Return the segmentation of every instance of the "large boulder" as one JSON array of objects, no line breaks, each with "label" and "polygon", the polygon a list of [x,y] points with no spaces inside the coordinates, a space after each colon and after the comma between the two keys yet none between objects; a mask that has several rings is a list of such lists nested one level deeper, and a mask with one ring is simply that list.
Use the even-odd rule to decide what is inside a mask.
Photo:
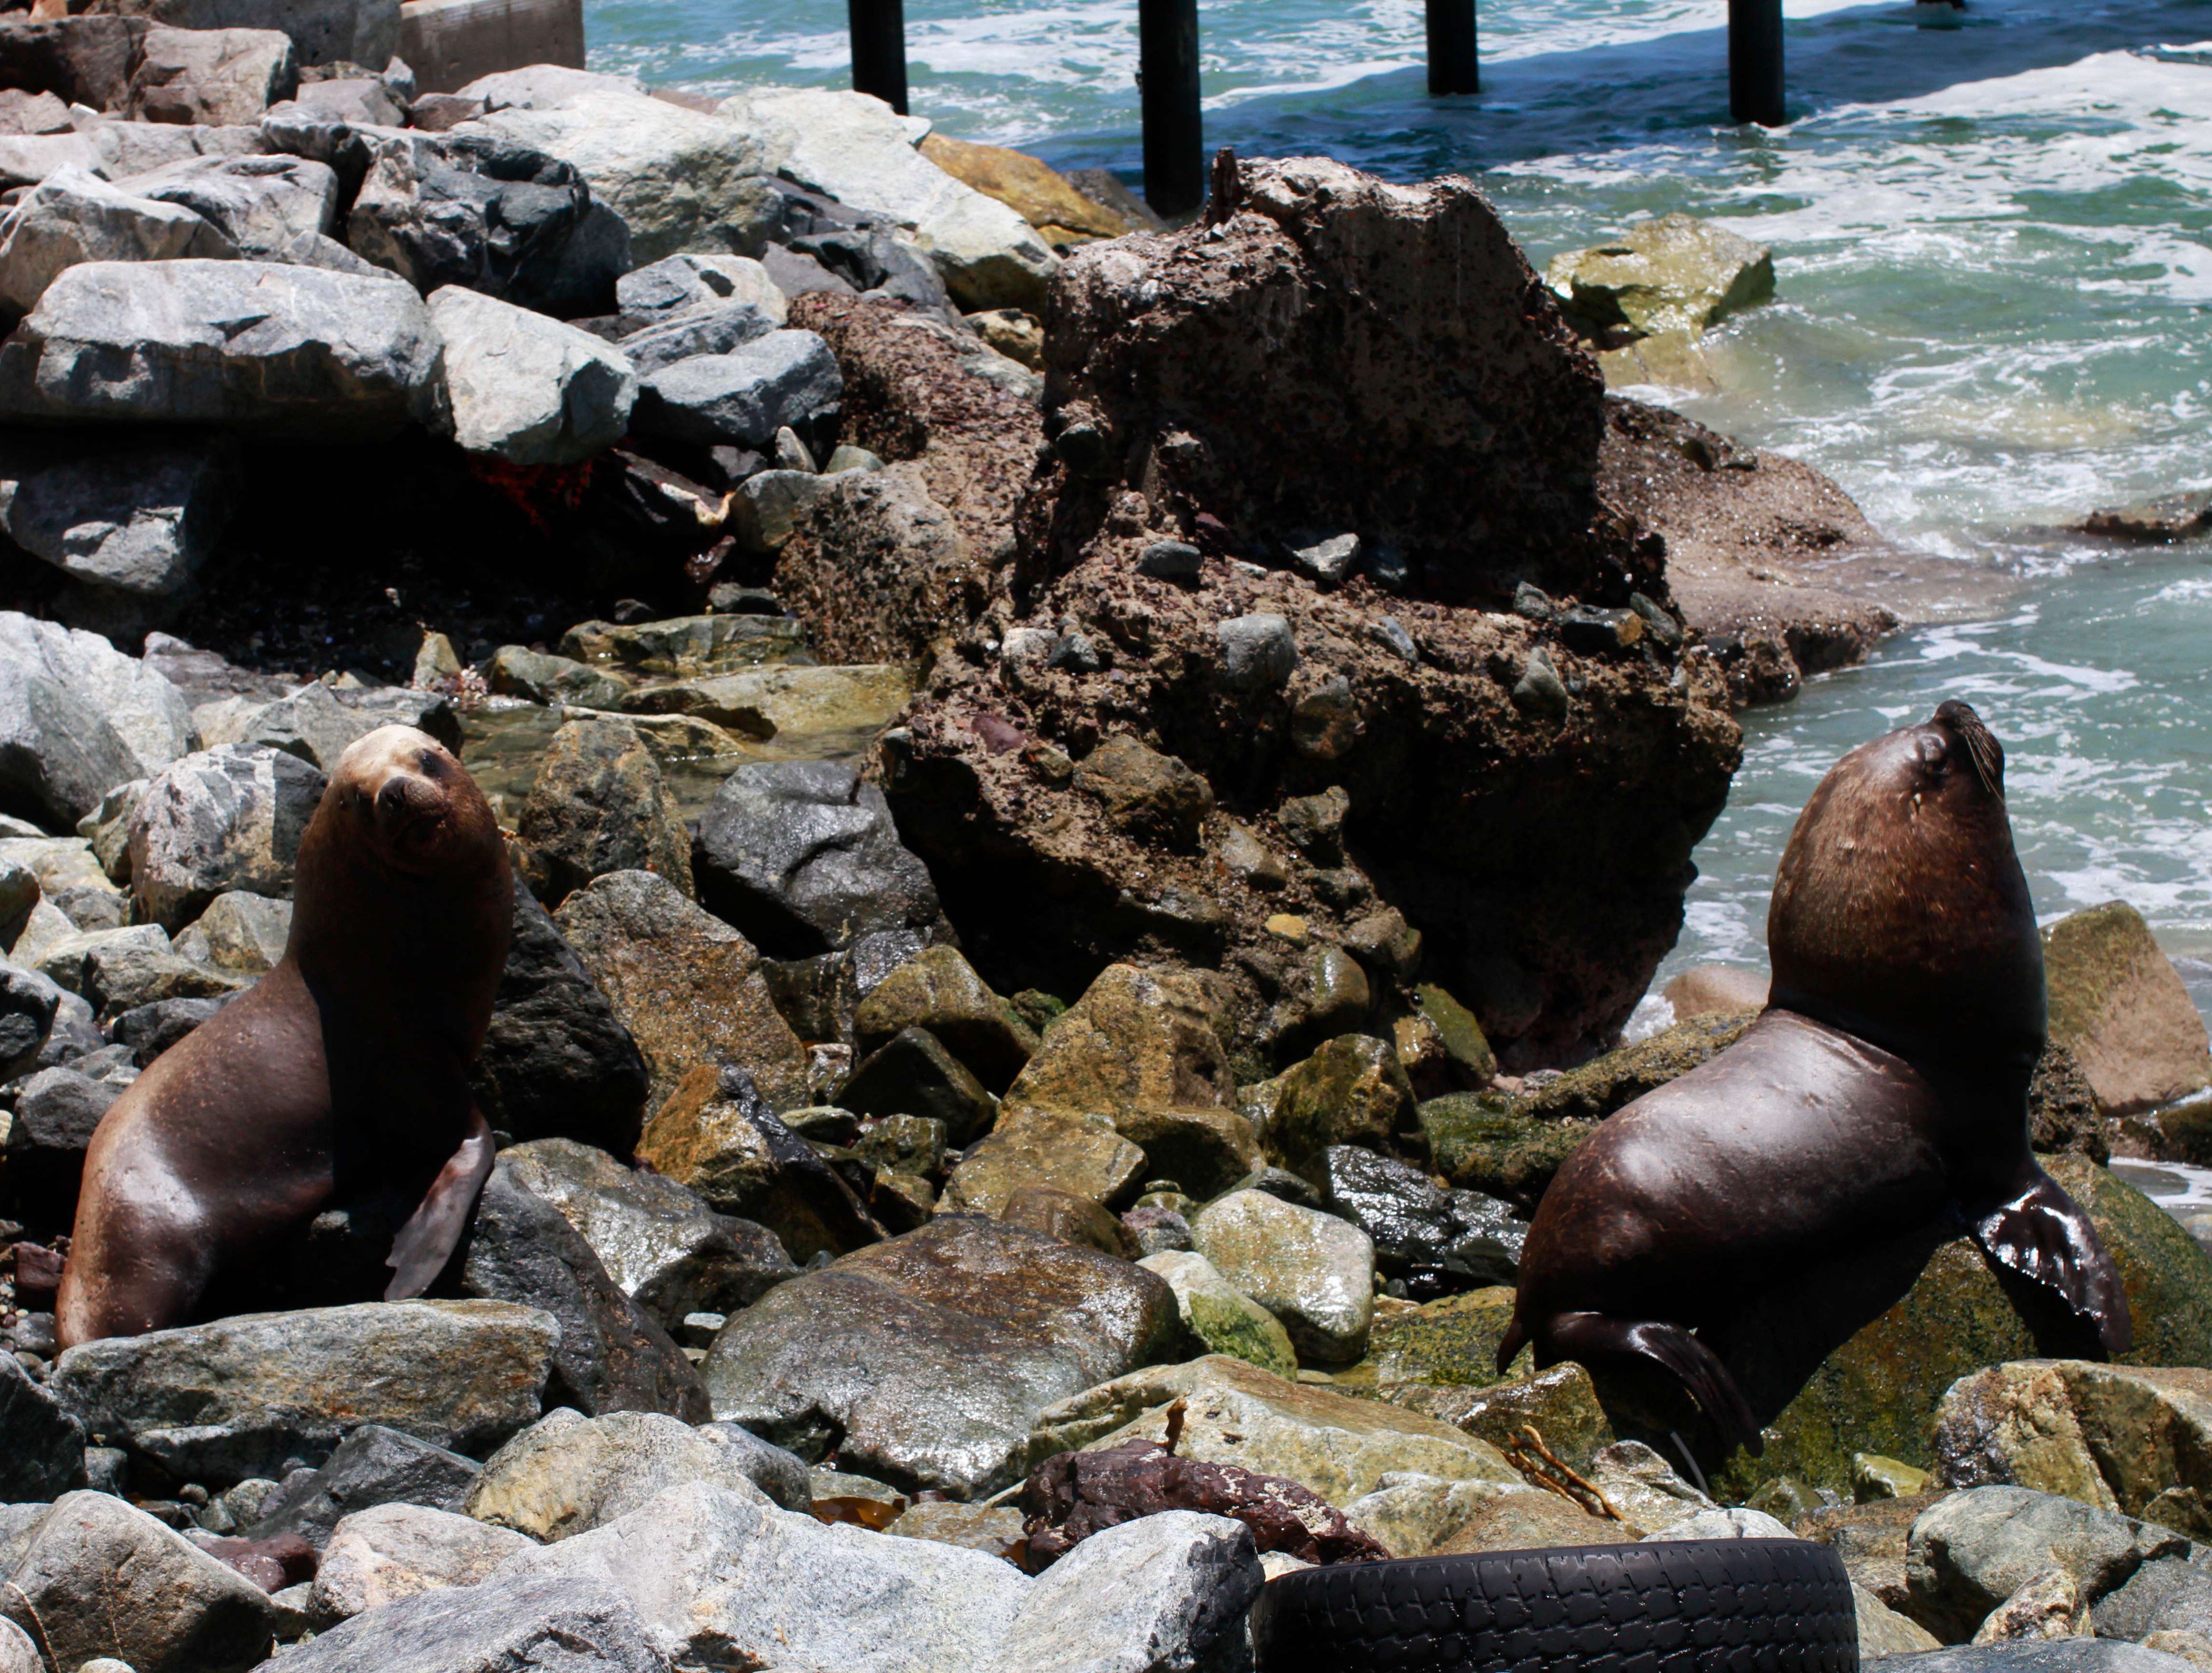
[{"label": "large boulder", "polygon": [[463,1300],[377,1303],[296,1312],[246,1315],[211,1323],[79,1344],[61,1355],[52,1375],[54,1392],[96,1434],[186,1479],[217,1487],[252,1477],[278,1479],[288,1459],[327,1457],[344,1432],[362,1422],[382,1423],[453,1450],[487,1451],[538,1417],[561,1334],[552,1316],[536,1308],[499,1302]]},{"label": "large boulder", "polygon": [[339,1524],[321,1554],[309,1599],[310,1618],[325,1625],[424,1591],[477,1584],[532,1545],[525,1536],[450,1512],[412,1504],[389,1503],[356,1512]]},{"label": "large boulder", "polygon": [[770,446],[781,429],[817,430],[837,413],[842,381],[836,362],[819,337],[810,332],[785,329],[755,336],[725,352],[696,354],[665,364],[641,379],[634,423],[640,435],[659,436],[702,447],[729,446],[758,450]]},{"label": "large boulder", "polygon": [[[1678,930],[1692,849],[1720,808],[1741,744],[1718,672],[1686,648],[1668,602],[1660,549],[1606,506],[1595,483],[1605,413],[1601,380],[1487,205],[1463,182],[1393,187],[1328,162],[1243,165],[1232,215],[1214,227],[1079,249],[1055,280],[1045,423],[1054,441],[1018,514],[1011,601],[985,612],[890,742],[884,782],[905,837],[929,863],[975,967],[1000,990],[1073,991],[1113,961],[1197,964],[1222,970],[1230,1031],[1263,1074],[1336,1032],[1381,1032],[1382,997],[1419,968],[1468,1001],[1509,1070],[1583,1058],[1625,1022]],[[1168,826],[1126,819],[1079,777],[1084,761],[1121,732],[1212,786],[1216,809]],[[1037,938],[1010,904],[1049,892],[1060,934]],[[1274,863],[1243,864],[1255,840]],[[1525,613],[1502,612],[1526,582]]]},{"label": "large boulder", "polygon": [[1180,1327],[1174,1295],[1158,1277],[1110,1256],[989,1221],[951,1217],[778,1287],[718,1335],[703,1369],[717,1414],[810,1457],[835,1445],[842,1464],[895,1482],[969,1499],[1010,1484],[1025,1470],[1028,1434],[1045,1407],[1152,1360],[1172,1345]]},{"label": "large boulder", "polygon": [[300,842],[322,795],[325,777],[313,766],[280,748],[225,745],[181,758],[153,779],[134,808],[129,824],[133,897],[144,917],[169,929],[180,929],[222,892],[238,889],[268,896],[289,897]]},{"label": "large boulder", "polygon": [[1772,298],[1775,282],[1771,251],[1687,214],[1676,213],[1631,223],[1619,237],[1602,245],[1560,253],[1549,264],[1546,281],[1594,336],[1624,332],[1641,336],[1673,331],[1695,336],[1733,314]]},{"label": "large boulder", "polygon": [[186,205],[151,200],[96,178],[79,167],[58,169],[31,190],[0,222],[0,300],[19,313],[32,309],[54,278],[67,268],[92,261],[142,262],[184,259],[228,259],[239,254],[234,240]]},{"label": "large boulder", "polygon": [[384,66],[398,48],[400,7],[397,0],[100,0],[99,9],[110,9],[190,32],[238,28],[282,31],[291,39],[299,64],[307,67],[347,63],[371,66]]},{"label": "large boulder", "polygon": [[137,659],[123,654],[101,636],[6,611],[0,613],[0,812],[31,818],[55,830],[70,830],[100,805],[108,791],[129,781],[156,774],[192,747],[192,716],[179,691]]},{"label": "large boulder", "polygon": [[464,449],[523,465],[576,465],[620,439],[627,431],[638,387],[636,374],[621,352],[588,333],[476,290],[449,285],[431,295],[428,311],[445,344],[444,376],[456,441]]},{"label": "large boulder", "polygon": [[402,1504],[453,1512],[460,1509],[480,1469],[477,1462],[379,1423],[363,1423],[352,1429],[319,1470],[291,1475],[263,1506],[260,1518],[247,1530],[248,1536],[263,1541],[295,1534],[319,1551],[325,1546],[338,1524],[349,1516],[384,1504]]},{"label": "large boulder", "polygon": [[317,680],[270,701],[242,695],[198,706],[193,712],[205,749],[230,745],[252,749],[266,746],[283,751],[328,772],[353,742],[385,725],[404,725],[426,732],[457,752],[462,743],[459,722],[448,701],[438,693],[394,687],[343,690]]},{"label": "large boulder", "polygon": [[[628,1412],[589,1421],[560,1408],[509,1442],[488,1461],[466,1503],[469,1515],[545,1544],[586,1533],[638,1509],[671,1487],[697,1481],[747,1499],[767,1498],[754,1481],[753,1450],[730,1439],[734,1432],[721,1425],[691,1426],[665,1415]],[[787,1454],[783,1499],[806,1498],[804,1468]]]},{"label": "large boulder", "polygon": [[2051,1040],[2069,1051],[2087,1080],[2100,1114],[2109,1116],[2138,1114],[2212,1086],[2212,1052],[2204,1023],[2179,974],[2135,908],[2114,902],[2068,916],[2044,932]]},{"label": "large boulder", "polygon": [[2068,1498],[2008,1487],[1986,1487],[1950,1495],[1930,1506],[1913,1524],[1907,1546],[1907,1578],[1911,1613],[1948,1643],[1970,1637],[1989,1615],[2029,1582],[2057,1570],[2078,1589],[2081,1601],[2093,1606],[2135,1575],[2143,1564],[2191,1553],[2190,1542],[2172,1530],[2081,1505]]},{"label": "large boulder", "polygon": [[1374,1308],[1375,1246],[1364,1231],[1335,1216],[1288,1202],[1261,1189],[1232,1190],[1206,1207],[1191,1221],[1193,1245],[1232,1285],[1276,1316],[1301,1354],[1321,1364],[1354,1363],[1364,1354]]},{"label": "large boulder", "polygon": [[0,526],[17,546],[101,595],[121,594],[149,600],[171,599],[185,590],[225,528],[238,497],[237,453],[222,437],[95,447],[18,431],[0,440]]},{"label": "large boulder", "polygon": [[651,873],[629,870],[597,878],[562,903],[555,921],[646,1059],[649,1079],[647,1112],[658,1108],[690,1071],[731,1062],[744,1067],[772,1105],[789,1110],[809,1103],[805,1052],[776,1008],[760,970],[761,954],[744,935],[688,901],[676,885]]},{"label": "large boulder", "polygon": [[1231,1518],[1176,1510],[1137,1518],[1091,1536],[1052,1566],[1024,1599],[998,1666],[1006,1673],[1164,1673],[1167,1669],[1206,1665],[1214,1657],[1232,1659],[1242,1646],[1243,1616],[1266,1579],[1250,1530]]},{"label": "large boulder", "polygon": [[244,258],[285,261],[301,240],[325,233],[332,222],[339,192],[336,173],[325,164],[291,156],[202,155],[180,159],[125,180],[124,189],[151,200],[188,209],[221,232]]},{"label": "large boulder", "polygon": [[297,58],[291,43],[280,31],[246,27],[197,29],[156,26],[147,32],[131,80],[129,109],[133,118],[166,124],[229,125],[253,124],[270,106],[290,97],[299,84]]},{"label": "large boulder", "polygon": [[90,262],[62,272],[0,350],[0,412],[25,420],[192,423],[340,438],[391,434],[408,422],[441,423],[441,346],[426,307],[407,288],[383,280],[304,267],[245,261],[171,260],[138,263]]},{"label": "large boulder", "polygon": [[552,736],[517,823],[517,833],[528,850],[526,869],[538,879],[545,899],[556,903],[592,879],[617,871],[644,870],[666,878],[686,896],[694,892],[690,841],[659,765],[634,722],[620,716],[591,715],[565,721]]},{"label": "large boulder", "polygon": [[0,1502],[49,1501],[82,1484],[85,1478],[85,1435],[81,1425],[41,1384],[35,1383],[12,1356],[0,1355]]},{"label": "large boulder", "polygon": [[128,99],[130,81],[151,23],[143,18],[99,14],[34,19],[27,15],[8,17],[0,30],[0,84],[16,88],[50,89],[66,103],[81,104],[96,111],[119,112]]},{"label": "large boulder", "polygon": [[526,1575],[463,1586],[431,1589],[365,1612],[286,1652],[297,1658],[297,1673],[346,1673],[368,1666],[385,1673],[498,1673],[525,1667],[556,1673],[666,1673],[670,1664],[647,1633],[628,1597],[610,1586],[572,1577],[536,1578]]}]

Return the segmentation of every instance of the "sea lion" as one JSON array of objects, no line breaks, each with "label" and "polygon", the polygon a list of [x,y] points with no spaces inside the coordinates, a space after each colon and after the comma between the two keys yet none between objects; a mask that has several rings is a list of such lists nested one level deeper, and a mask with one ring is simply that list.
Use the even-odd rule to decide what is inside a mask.
[{"label": "sea lion", "polygon": [[1681,1382],[1724,1438],[1760,1453],[1759,1426],[1725,1364],[1693,1331],[1724,1324],[1752,1292],[1846,1245],[1926,1224],[1955,1205],[1989,1256],[2057,1293],[2118,1354],[2132,1336],[2120,1278],[2087,1216],[2035,1160],[2029,1147],[2028,1082],[2042,1049],[2045,1021],[2041,944],[2004,806],[2002,746],[1968,705],[1948,701],[1927,723],[1900,728],[1851,751],[1822,780],[1796,824],[1778,870],[1768,922],[1773,983],[1768,1007],[1737,1043],[1712,1060],[1616,1111],[1568,1160],[1541,1201],[1525,1243],[1514,1317],[1498,1354],[1501,1372],[1526,1341],[1535,1344],[1538,1364],[1637,1357],[1658,1363]]},{"label": "sea lion", "polygon": [[396,1208],[387,1300],[420,1294],[447,1262],[494,1159],[491,1135],[468,1090],[467,1071],[486,1033],[511,928],[514,885],[497,818],[459,762],[425,733],[396,725],[373,731],[343,752],[302,839],[296,867],[295,914],[284,957],[258,984],[157,1059],[102,1117],[88,1149],[72,1246],[58,1298],[58,1335],[63,1346],[191,1323],[210,1296],[256,1260],[278,1250],[327,1208],[368,1203]]}]

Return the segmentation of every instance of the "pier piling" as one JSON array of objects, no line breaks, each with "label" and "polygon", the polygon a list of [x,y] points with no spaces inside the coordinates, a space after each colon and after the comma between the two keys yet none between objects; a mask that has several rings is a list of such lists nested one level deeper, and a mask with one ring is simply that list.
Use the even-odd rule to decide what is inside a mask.
[{"label": "pier piling", "polygon": [[1473,94],[1480,91],[1476,0],[1426,0],[1428,89],[1431,95]]},{"label": "pier piling", "polygon": [[1200,106],[1196,0],[1139,0],[1140,94],[1143,127],[1144,196],[1154,212],[1170,218],[1198,210],[1206,197],[1206,177]]},{"label": "pier piling", "polygon": [[852,48],[852,76],[854,90],[885,100],[901,116],[908,113],[907,72],[903,29],[902,0],[848,0]]},{"label": "pier piling", "polygon": [[1729,48],[1731,119],[1771,127],[1785,123],[1782,0],[1729,0]]}]

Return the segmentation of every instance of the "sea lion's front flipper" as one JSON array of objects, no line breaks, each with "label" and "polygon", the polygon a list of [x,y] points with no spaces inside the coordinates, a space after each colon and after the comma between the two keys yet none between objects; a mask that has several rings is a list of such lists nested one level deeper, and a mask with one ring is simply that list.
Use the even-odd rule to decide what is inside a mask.
[{"label": "sea lion's front flipper", "polygon": [[2057,1293],[2076,1314],[2094,1324],[2106,1352],[2116,1354],[2128,1350],[2132,1341],[2131,1314],[2120,1275],[2087,1216],[2061,1186],[2039,1169],[2033,1169],[2020,1193],[1974,1219],[1975,1238],[1990,1258]]},{"label": "sea lion's front flipper", "polygon": [[1656,1362],[1680,1381],[1725,1439],[1740,1445],[1753,1457],[1763,1454],[1763,1436],[1750,1408],[1729,1369],[1711,1348],[1679,1325],[1656,1321],[1628,1321],[1591,1311],[1557,1315],[1534,1330],[1541,1365],[1565,1357],[1588,1365],[1596,1359],[1632,1357]]},{"label": "sea lion's front flipper", "polygon": [[460,1239],[479,1192],[494,1164],[496,1153],[490,1130],[478,1110],[471,1106],[469,1134],[434,1178],[418,1207],[397,1235],[387,1263],[396,1274],[385,1292],[386,1301],[410,1299],[422,1293],[443,1269]]}]

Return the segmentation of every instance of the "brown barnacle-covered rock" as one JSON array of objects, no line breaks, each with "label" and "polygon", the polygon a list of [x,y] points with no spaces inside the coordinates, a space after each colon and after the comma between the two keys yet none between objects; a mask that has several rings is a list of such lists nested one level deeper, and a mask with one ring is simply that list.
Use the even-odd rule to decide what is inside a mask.
[{"label": "brown barnacle-covered rock", "polygon": [[1065,1452],[1047,1460],[1024,1482],[1017,1502],[1025,1516],[1028,1567],[1036,1573],[1092,1535],[1139,1518],[1170,1511],[1189,1511],[1233,1518],[1250,1529],[1259,1552],[1282,1552],[1308,1562],[1324,1565],[1388,1559],[1389,1551],[1312,1491],[1292,1480],[1181,1457],[1156,1441],[1135,1440],[1101,1451]]}]

